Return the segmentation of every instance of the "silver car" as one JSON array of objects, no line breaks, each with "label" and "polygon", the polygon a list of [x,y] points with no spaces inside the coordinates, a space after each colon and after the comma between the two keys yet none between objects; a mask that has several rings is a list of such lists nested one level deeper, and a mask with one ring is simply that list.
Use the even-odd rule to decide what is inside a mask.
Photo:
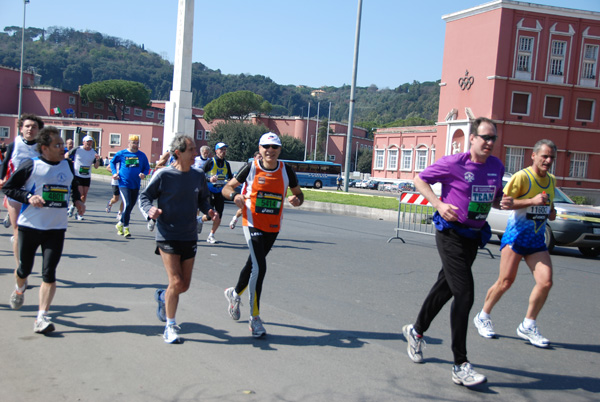
[{"label": "silver car", "polygon": [[[554,205],[557,212],[557,218],[553,221],[548,220],[545,229],[546,245],[550,253],[555,246],[577,247],[584,256],[593,257],[600,255],[600,209],[593,207],[575,204],[567,195],[556,187]],[[511,211],[499,210],[492,208],[487,219],[491,227],[492,233],[501,238],[504,233],[509,215]],[[509,178],[503,178],[503,185],[505,185]]]}]

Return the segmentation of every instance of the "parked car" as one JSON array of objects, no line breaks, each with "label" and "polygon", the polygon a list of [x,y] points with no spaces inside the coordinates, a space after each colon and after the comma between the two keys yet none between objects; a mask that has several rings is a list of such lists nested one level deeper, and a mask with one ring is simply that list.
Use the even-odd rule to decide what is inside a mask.
[{"label": "parked car", "polygon": [[399,192],[410,191],[416,191],[414,184],[409,182],[400,182],[397,187],[397,191]]},{"label": "parked car", "polygon": [[368,189],[377,190],[379,186],[380,182],[378,181],[373,180],[369,180],[367,183],[367,187]]},{"label": "parked car", "polygon": [[356,183],[359,181],[356,179],[349,179],[348,183],[348,187],[356,187]]},{"label": "parked car", "polygon": [[[584,256],[593,257],[600,255],[600,209],[593,207],[575,204],[564,192],[556,187],[555,192],[554,206],[557,212],[557,218],[553,221],[548,220],[545,229],[546,246],[550,252],[556,246],[577,247]],[[509,215],[511,211],[499,210],[492,208],[488,216],[488,221],[494,234],[501,238],[504,233]],[[509,178],[503,178],[503,185],[505,185]]]}]

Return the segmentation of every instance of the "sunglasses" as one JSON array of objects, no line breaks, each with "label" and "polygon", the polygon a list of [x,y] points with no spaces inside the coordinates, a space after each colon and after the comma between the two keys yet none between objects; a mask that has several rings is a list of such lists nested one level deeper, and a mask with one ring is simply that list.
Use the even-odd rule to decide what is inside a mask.
[{"label": "sunglasses", "polygon": [[493,141],[491,142],[496,142],[496,141],[498,137],[497,135],[475,135],[481,138],[486,142]]},{"label": "sunglasses", "polygon": [[278,145],[262,145],[263,148],[268,149],[272,148],[272,149],[276,150],[280,148],[280,146]]}]

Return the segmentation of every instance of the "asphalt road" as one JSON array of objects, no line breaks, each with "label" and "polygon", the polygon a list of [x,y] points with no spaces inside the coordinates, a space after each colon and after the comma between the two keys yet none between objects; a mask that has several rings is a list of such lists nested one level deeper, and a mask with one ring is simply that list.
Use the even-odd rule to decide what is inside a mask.
[{"label": "asphalt road", "polygon": [[[469,357],[476,369],[488,376],[488,383],[470,389],[452,384],[448,305],[441,312],[426,335],[425,364],[418,365],[409,360],[400,327],[413,321],[424,297],[438,274],[439,260],[432,236],[409,233],[402,235],[406,242],[386,241],[394,235],[394,223],[291,209],[286,209],[283,229],[269,257],[260,313],[269,335],[264,339],[252,339],[247,324],[249,306],[244,293],[241,321],[230,320],[222,290],[233,285],[248,254],[241,228],[230,230],[227,225],[234,209],[227,203],[223,225],[216,234],[219,244],[206,244],[207,227],[200,240],[191,289],[181,297],[177,317],[184,343],[170,346],[162,341],[163,324],[155,318],[154,289],[166,285],[166,275],[159,257],[154,254],[153,234],[148,232],[138,209],[134,209],[130,241],[116,235],[114,213],[106,214],[103,209],[109,196],[109,185],[93,180],[84,222],[71,221],[58,274],[58,288],[51,312],[57,331],[45,337],[31,332],[37,308],[41,260],[39,253],[22,310],[11,311],[8,301],[14,282],[12,274],[15,263],[10,250],[10,229],[0,228],[0,287],[5,295],[0,301],[0,331],[1,400],[20,401],[380,401],[417,400],[474,401],[482,400],[539,401],[588,401],[600,399],[599,343],[600,323],[599,297],[600,259],[584,259],[576,249],[556,248],[554,287],[538,321],[542,333],[553,342],[549,349],[538,349],[517,337],[515,331],[524,314],[533,279],[523,265],[514,285],[494,310],[493,317],[499,339],[487,340],[479,337],[473,325],[469,330]],[[499,256],[497,243],[489,246],[496,259],[482,252],[475,263],[476,301],[471,316],[481,307],[487,289],[497,277]]]}]

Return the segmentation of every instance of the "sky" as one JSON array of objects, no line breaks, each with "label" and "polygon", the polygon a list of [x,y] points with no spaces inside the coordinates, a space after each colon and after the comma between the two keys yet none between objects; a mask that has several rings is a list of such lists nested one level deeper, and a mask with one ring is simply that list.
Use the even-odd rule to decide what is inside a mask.
[{"label": "sky", "polygon": [[[352,79],[358,7],[358,0],[217,0],[196,0],[194,16],[193,60],[225,74],[264,75],[279,84],[305,85],[311,87],[351,85]],[[445,25],[442,16],[486,3],[486,0],[363,0],[357,75],[357,85],[392,89],[404,83],[434,81],[441,78]],[[172,63],[175,51],[178,0],[52,0],[30,0],[26,7],[26,27],[48,28],[54,26],[93,31],[131,41],[161,55]],[[0,29],[9,26],[23,26],[23,0],[0,0]],[[538,4],[600,12],[600,0],[534,0]]]}]

